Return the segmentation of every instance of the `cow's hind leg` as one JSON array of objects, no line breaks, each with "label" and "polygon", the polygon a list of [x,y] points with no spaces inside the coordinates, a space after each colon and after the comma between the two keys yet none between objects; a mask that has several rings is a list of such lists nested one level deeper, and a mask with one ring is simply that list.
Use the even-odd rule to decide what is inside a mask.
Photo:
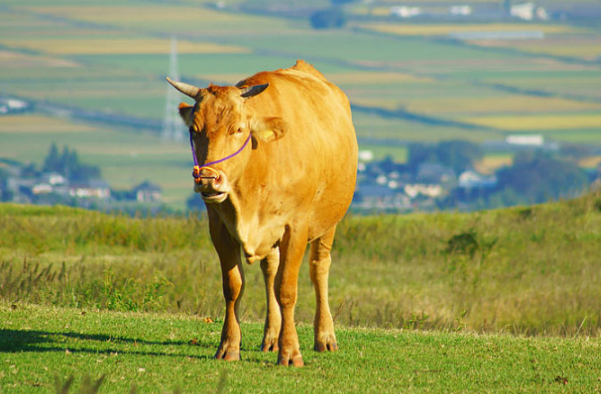
[{"label": "cow's hind leg", "polygon": [[328,299],[328,283],[329,271],[331,263],[331,257],[330,253],[334,238],[336,227],[311,243],[310,258],[310,277],[315,289],[316,299],[316,311],[314,321],[314,349],[320,352],[328,350],[333,351],[338,350],[334,329],[333,319],[330,311]]},{"label": "cow's hind leg", "polygon": [[211,236],[221,264],[223,292],[225,300],[226,311],[224,323],[222,330],[220,344],[214,358],[231,361],[240,359],[240,351],[241,333],[239,321],[239,306],[244,288],[244,281],[243,270],[240,255],[240,246],[237,241],[230,236],[225,227],[220,223],[214,225],[215,222],[210,222]]},{"label": "cow's hind leg", "polygon": [[278,269],[280,256],[278,248],[274,248],[270,254],[266,258],[261,261],[261,268],[263,273],[265,285],[267,304],[267,313],[265,322],[264,333],[261,350],[265,352],[278,350],[278,340],[281,327],[281,316],[279,306],[276,300],[274,286],[276,274]]}]

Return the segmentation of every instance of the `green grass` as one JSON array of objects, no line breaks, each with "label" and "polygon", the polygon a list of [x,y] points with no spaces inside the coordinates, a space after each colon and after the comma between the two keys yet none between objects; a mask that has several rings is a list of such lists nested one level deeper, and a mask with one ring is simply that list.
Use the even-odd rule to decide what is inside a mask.
[{"label": "green grass", "polygon": [[[340,224],[334,248],[330,280],[330,301],[338,323],[348,326],[391,328],[415,328],[542,336],[601,336],[601,301],[598,296],[598,246],[601,242],[601,196],[595,193],[576,200],[527,208],[516,208],[468,214],[416,214],[404,216],[349,217]],[[205,219],[179,217],[144,219],[105,215],[96,213],[69,215],[43,207],[35,215],[27,208],[22,215],[16,205],[0,205],[0,285],[7,300],[73,307],[90,307],[115,310],[194,313],[219,318],[223,312],[219,263],[210,242]],[[265,306],[261,270],[254,266],[245,266],[247,284],[241,310],[246,319],[259,322],[264,318]],[[315,302],[307,268],[302,268],[299,280],[299,293],[296,315],[299,322],[311,323]]]},{"label": "green grass", "polygon": [[595,392],[601,388],[599,381],[601,374],[600,343],[598,339],[517,338],[504,335],[478,335],[444,332],[420,332],[408,330],[354,329],[338,328],[337,335],[341,351],[323,355],[312,351],[312,328],[302,323],[298,328],[301,347],[306,365],[300,369],[275,367],[275,355],[259,352],[262,329],[261,324],[243,322],[242,361],[230,363],[213,360],[212,356],[220,334],[220,323],[207,323],[199,316],[104,312],[94,309],[69,309],[0,302],[0,391],[8,393],[55,392],[55,381],[61,388],[71,375],[74,389],[84,387],[86,376],[94,383],[104,377],[99,392],[129,392],[134,386],[137,392],[181,392],[326,393],[461,392],[546,392]]}]

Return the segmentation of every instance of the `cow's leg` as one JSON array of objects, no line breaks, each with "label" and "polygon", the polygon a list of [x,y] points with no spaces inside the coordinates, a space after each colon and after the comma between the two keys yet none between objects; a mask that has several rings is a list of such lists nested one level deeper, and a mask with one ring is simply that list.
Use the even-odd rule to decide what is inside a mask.
[{"label": "cow's leg", "polygon": [[298,275],[303,256],[307,243],[307,229],[296,226],[294,228],[288,227],[280,243],[280,263],[276,277],[275,284],[275,288],[276,298],[280,306],[282,321],[282,326],[280,332],[279,341],[278,364],[285,365],[303,366],[304,365],[300,351],[299,343],[294,318],[294,311],[297,298],[297,287]]},{"label": "cow's leg", "polygon": [[311,243],[310,256],[310,277],[315,289],[316,301],[316,311],[314,319],[314,350],[321,352],[326,350],[333,351],[338,350],[334,329],[333,321],[329,306],[328,297],[328,281],[331,258],[330,252],[332,245],[336,228],[335,227],[324,235]]},{"label": "cow's leg", "polygon": [[278,340],[281,327],[281,317],[279,305],[276,299],[274,287],[276,274],[278,269],[280,256],[278,248],[274,248],[270,254],[266,258],[261,261],[261,267],[264,278],[267,302],[267,314],[265,322],[264,333],[261,350],[265,352],[278,350]]},{"label": "cow's leg", "polygon": [[226,311],[224,324],[222,329],[221,340],[220,344],[214,358],[228,360],[240,360],[240,352],[241,332],[239,322],[239,304],[244,288],[244,280],[239,243],[231,237],[224,225],[220,222],[214,221],[210,221],[210,231],[212,240],[219,257],[221,265],[223,292],[225,300]]}]

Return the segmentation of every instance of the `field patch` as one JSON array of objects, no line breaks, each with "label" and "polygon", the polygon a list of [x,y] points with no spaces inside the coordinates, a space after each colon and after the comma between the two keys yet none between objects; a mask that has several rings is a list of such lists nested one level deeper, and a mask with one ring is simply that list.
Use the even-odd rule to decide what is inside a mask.
[{"label": "field patch", "polygon": [[512,48],[524,52],[541,55],[576,58],[589,61],[597,61],[601,56],[601,37],[597,36],[591,37],[563,36],[547,38],[541,40],[521,40],[517,41],[495,40],[468,40],[470,44],[486,47],[497,47]]},{"label": "field patch", "polygon": [[497,23],[483,24],[387,24],[367,24],[359,25],[364,29],[377,32],[405,36],[446,36],[452,33],[475,32],[504,32],[527,31],[540,31],[546,33],[568,33],[577,32],[578,29],[564,25],[538,24],[501,24]]},{"label": "field patch", "polygon": [[[111,38],[86,38],[42,39],[38,38],[34,40],[10,39],[0,39],[0,43],[13,48],[23,48],[56,55],[86,55],[109,54],[169,54],[171,49],[170,40],[153,38],[131,38],[127,39]],[[182,40],[178,40],[178,53],[187,54],[249,53],[249,50],[238,46],[223,45],[206,42],[194,42]]]},{"label": "field patch", "polygon": [[94,5],[60,6],[53,7],[43,6],[22,7],[40,15],[49,15],[81,21],[90,22],[101,25],[108,25],[139,29],[141,31],[159,31],[168,33],[187,32],[194,34],[205,32],[224,34],[239,34],[246,30],[256,31],[273,32],[274,28],[281,29],[286,27],[287,22],[280,19],[255,16],[239,15],[228,12],[220,12],[202,5],[198,6],[167,6],[155,5],[145,2],[139,6],[127,5],[112,5],[102,6]]},{"label": "field patch", "polygon": [[71,68],[80,67],[80,64],[71,60],[68,60],[55,57],[39,56],[25,54],[14,51],[4,50],[0,50],[0,67],[4,70],[9,68],[18,69],[35,67],[66,68]]},{"label": "field patch", "polygon": [[534,131],[591,128],[601,128],[601,115],[593,114],[580,114],[576,115],[525,115],[507,116],[503,117],[499,116],[465,118],[463,121],[483,126],[492,127],[500,129],[515,131]]},{"label": "field patch", "polygon": [[456,98],[413,98],[407,101],[407,109],[416,112],[436,114],[497,114],[508,113],[517,114],[540,113],[548,113],[580,111],[601,111],[601,104],[588,102],[577,101],[554,97],[537,97],[522,95],[509,95],[505,96],[499,95],[492,97],[476,97],[470,98],[466,97]]},{"label": "field patch", "polygon": [[39,115],[12,115],[8,116],[0,116],[0,134],[11,133],[78,133],[99,131],[97,129],[88,125],[71,122],[65,119],[55,118]]},{"label": "field patch", "polygon": [[358,71],[356,72],[346,72],[332,73],[328,74],[328,79],[337,84],[356,85],[362,85],[398,83],[415,82],[434,82],[434,80],[430,78],[417,76],[409,74],[383,71],[381,72],[363,71],[363,72]]}]

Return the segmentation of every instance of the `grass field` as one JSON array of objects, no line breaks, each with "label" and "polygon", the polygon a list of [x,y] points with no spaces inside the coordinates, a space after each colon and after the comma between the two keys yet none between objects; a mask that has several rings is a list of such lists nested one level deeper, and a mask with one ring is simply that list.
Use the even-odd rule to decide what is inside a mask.
[{"label": "grass field", "polygon": [[407,330],[355,329],[339,328],[337,332],[341,350],[331,354],[319,354],[309,350],[312,342],[311,327],[302,324],[298,328],[301,346],[306,364],[302,369],[274,368],[274,354],[263,354],[258,348],[263,328],[257,323],[242,323],[244,339],[241,361],[233,363],[211,360],[221,324],[207,323],[195,316],[133,313],[109,313],[91,309],[69,309],[0,302],[0,352],[3,358],[0,370],[0,393],[54,393],[56,382],[62,387],[73,376],[72,393],[92,386],[102,378],[100,392],[129,392],[134,386],[137,392],[208,392],[299,393],[322,392],[332,393],[455,392],[597,392],[601,387],[599,380],[601,374],[599,352],[601,345],[598,339],[580,339],[566,340],[416,331]]},{"label": "grass field", "polygon": [[601,194],[594,193],[578,199],[558,203],[469,214],[442,214],[346,218],[339,227],[330,279],[330,301],[336,322],[339,353],[323,354],[312,352],[313,293],[306,268],[301,269],[296,316],[305,369],[275,368],[276,356],[259,351],[265,306],[260,268],[245,266],[247,285],[242,304],[242,360],[233,364],[212,360],[224,320],[218,262],[209,240],[206,219],[192,217],[130,218],[68,208],[0,204],[0,393],[59,392],[73,377],[71,393],[101,382],[100,392],[187,392],[326,392],[330,393],[447,392],[598,392],[601,388],[601,307],[598,295]]},{"label": "grass field", "polygon": [[[597,337],[601,334],[600,300],[597,296],[599,276],[596,266],[599,254],[601,214],[599,192],[570,202],[469,214],[420,214],[401,216],[350,217],[341,223],[334,249],[330,291],[337,322],[347,326],[460,330],[475,332],[565,336],[581,335]],[[218,319],[222,313],[219,265],[209,240],[206,220],[194,218],[168,218],[142,219],[109,216],[80,210],[2,205],[0,219],[0,285],[5,300],[74,307],[91,307],[124,310],[195,313]],[[261,321],[265,307],[259,267],[246,267],[247,287],[242,307],[242,315],[251,321]],[[311,323],[314,301],[307,269],[302,269],[299,284],[298,321]]]}]

